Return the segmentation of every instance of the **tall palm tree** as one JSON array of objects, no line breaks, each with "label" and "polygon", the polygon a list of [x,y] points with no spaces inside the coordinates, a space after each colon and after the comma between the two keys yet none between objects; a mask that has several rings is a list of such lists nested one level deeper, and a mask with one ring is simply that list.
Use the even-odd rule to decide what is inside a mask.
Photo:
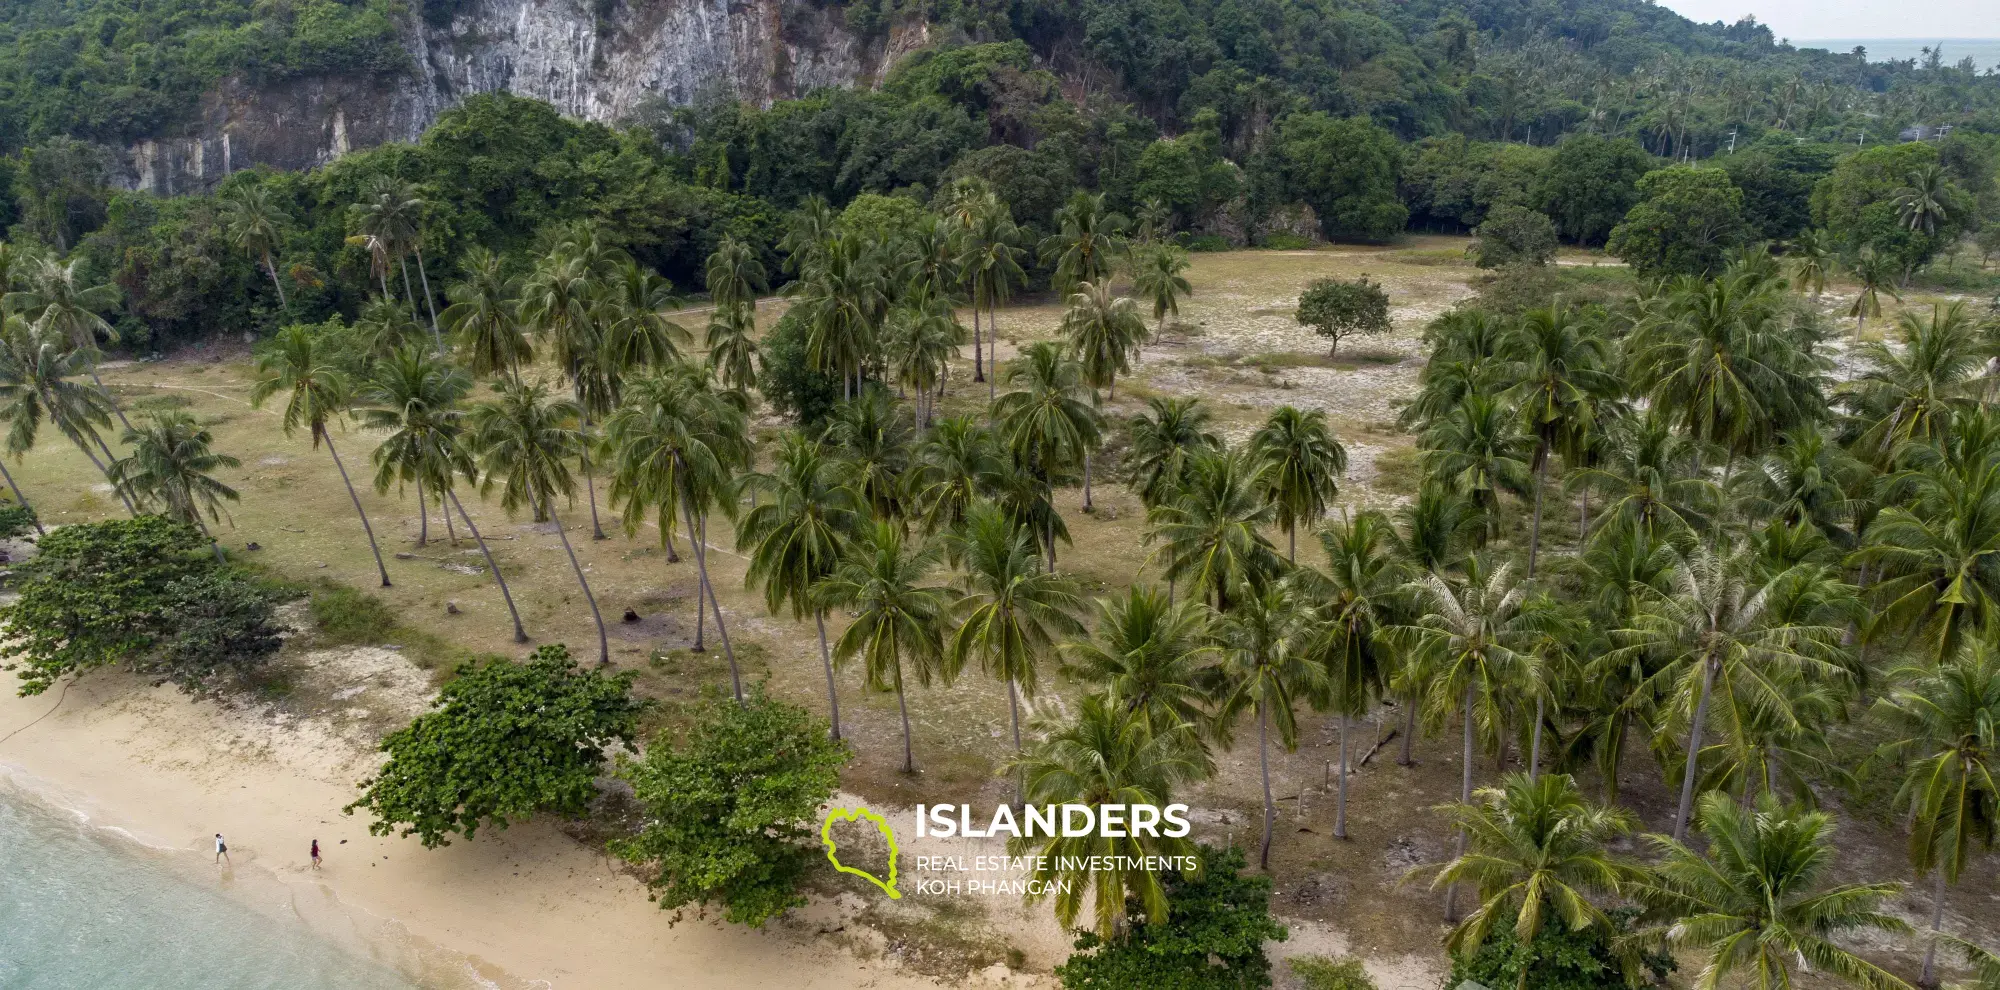
[{"label": "tall palm tree", "polygon": [[[89,352],[71,348],[68,341],[25,322],[17,315],[7,314],[0,328],[0,421],[8,424],[4,453],[19,462],[34,448],[45,419],[83,452],[101,472],[108,470],[108,462],[99,460],[95,448],[103,449],[99,429],[108,426],[111,417],[103,393],[70,380],[86,373]],[[20,506],[33,510],[0,457],[0,470]],[[134,509],[122,488],[113,486],[130,511]],[[35,521],[38,533],[45,531],[38,516]]]},{"label": "tall palm tree", "polygon": [[716,308],[748,306],[754,311],[757,293],[768,288],[767,273],[755,250],[747,243],[732,235],[725,235],[705,261],[705,283]]},{"label": "tall palm tree", "polygon": [[1596,411],[1599,401],[1623,392],[1623,384],[1606,367],[1606,347],[1595,326],[1580,318],[1558,298],[1550,307],[1529,311],[1504,341],[1501,354],[1507,362],[1506,377],[1513,382],[1505,395],[1515,406],[1536,443],[1530,465],[1534,478],[1534,505],[1526,576],[1533,578],[1538,557],[1543,497],[1551,454],[1562,453],[1573,467],[1574,454],[1587,436],[1596,430]]},{"label": "tall palm tree", "polygon": [[284,227],[289,223],[289,218],[273,199],[269,189],[261,185],[244,185],[221,199],[226,231],[233,246],[256,259],[266,270],[278,295],[281,311],[288,308],[287,296],[275,267],[275,255],[282,243]]},{"label": "tall palm tree", "polygon": [[1648,597],[1633,617],[1633,626],[1617,633],[1623,644],[1609,655],[1623,659],[1643,654],[1666,659],[1655,680],[1672,684],[1677,708],[1688,713],[1688,740],[1676,819],[1675,842],[1684,837],[1692,811],[1704,730],[1708,727],[1710,700],[1719,691],[1726,698],[1755,699],[1767,705],[1783,705],[1784,694],[1771,683],[1774,677],[1789,675],[1837,681],[1847,676],[1839,661],[1843,631],[1839,625],[1795,624],[1770,615],[1774,597],[1768,593],[1777,580],[1758,582],[1749,548],[1740,546],[1725,554],[1704,546],[1684,554],[1668,580],[1669,592]]},{"label": "tall palm tree", "polygon": [[[1938,663],[1955,654],[1963,643],[1983,630],[1990,632],[2000,603],[2000,463],[1985,461],[1963,473],[1938,465],[1927,471],[1908,471],[1896,478],[1907,491],[1903,504],[1887,506],[1869,525],[1863,547],[1853,557],[1883,577],[1871,588],[1882,628],[1909,630],[1917,637],[1922,653]],[[1976,418],[1967,415],[1954,421],[1963,424]]]},{"label": "tall palm tree", "polygon": [[1420,439],[1426,476],[1437,480],[1469,499],[1485,519],[1489,539],[1498,534],[1501,493],[1525,491],[1533,474],[1532,459],[1536,441],[1520,430],[1520,417],[1498,397],[1472,393],[1443,419],[1435,421]]},{"label": "tall palm tree", "polygon": [[273,347],[260,356],[256,365],[259,377],[249,396],[254,408],[276,395],[284,394],[286,403],[281,422],[287,437],[302,427],[307,430],[315,450],[323,443],[336,465],[368,539],[377,566],[382,588],[392,586],[371,527],[328,429],[329,423],[346,412],[352,394],[349,380],[318,351],[313,335],[306,327],[296,326],[280,330]]},{"label": "tall palm tree", "polygon": [[1835,860],[1832,817],[1787,806],[1767,794],[1752,809],[1740,809],[1726,794],[1711,792],[1701,798],[1700,829],[1708,843],[1704,854],[1675,839],[1652,837],[1664,859],[1653,871],[1628,882],[1625,890],[1665,918],[1661,925],[1635,936],[1707,954],[1710,959],[1694,983],[1698,990],[1712,990],[1747,969],[1746,985],[1757,990],[1778,990],[1796,985],[1793,967],[1826,973],[1879,990],[1910,990],[1904,981],[1837,944],[1835,938],[1860,929],[1905,934],[1910,926],[1877,906],[1900,891],[1899,883],[1825,885]]},{"label": "tall palm tree", "polygon": [[1043,263],[1054,268],[1053,283],[1058,290],[1069,294],[1082,282],[1099,283],[1109,274],[1122,240],[1123,219],[1106,208],[1104,195],[1077,190],[1055,214],[1056,231],[1040,241],[1039,249]]},{"label": "tall palm tree", "polygon": [[1785,256],[1792,262],[1792,279],[1800,289],[1809,289],[1815,301],[1824,293],[1826,282],[1833,266],[1834,258],[1833,246],[1824,231],[1817,228],[1802,230],[1789,246]]},{"label": "tall palm tree", "polygon": [[896,379],[900,387],[908,388],[919,435],[932,418],[932,408],[943,387],[952,360],[965,340],[965,333],[948,304],[924,283],[919,283],[906,295],[903,305],[891,314],[889,330]]},{"label": "tall palm tree", "polygon": [[375,484],[378,494],[386,494],[392,485],[413,484],[417,487],[420,515],[419,547],[428,541],[428,499],[435,494],[449,524],[449,508],[442,492],[460,465],[454,464],[462,414],[456,407],[471,390],[471,378],[463,371],[414,346],[402,350],[376,366],[374,377],[361,389],[360,397],[366,405],[360,413],[364,427],[388,433],[371,457],[377,469]]},{"label": "tall palm tree", "polygon": [[789,603],[795,622],[811,611],[816,627],[828,693],[832,739],[841,737],[838,700],[825,621],[826,607],[814,594],[815,585],[835,571],[851,534],[859,527],[866,511],[851,489],[839,483],[837,465],[820,443],[793,432],[782,434],[773,455],[773,472],[748,476],[745,483],[771,497],[759,503],[738,523],[737,544],[750,550],[745,587],[762,586],[767,608],[774,615]]},{"label": "tall palm tree", "polygon": [[97,369],[99,339],[114,343],[119,339],[116,330],[99,313],[115,305],[120,295],[116,285],[107,283],[91,286],[78,285],[80,258],[64,263],[52,258],[36,258],[21,276],[22,290],[6,292],[0,303],[54,336],[63,339],[84,355],[88,373],[124,429],[132,426],[101,379]]},{"label": "tall palm tree", "polygon": [[[1087,463],[1088,452],[1100,442],[1100,426],[1082,365],[1053,342],[1041,342],[1024,349],[1020,360],[1010,365],[1008,376],[1015,388],[1000,398],[993,406],[1003,444],[1013,457],[1015,464],[1051,495],[1058,479],[1074,466]],[[1053,531],[1041,533],[1051,565],[1054,558]]]},{"label": "tall palm tree", "polygon": [[1194,292],[1185,274],[1191,266],[1187,251],[1177,245],[1159,244],[1151,247],[1143,255],[1134,274],[1134,289],[1151,305],[1156,323],[1156,334],[1163,332],[1167,315],[1178,316],[1180,299]]},{"label": "tall palm tree", "polygon": [[1311,526],[1325,515],[1329,501],[1338,495],[1338,479],[1347,466],[1347,452],[1329,428],[1324,410],[1303,411],[1288,405],[1275,410],[1249,441],[1249,454],[1256,464],[1257,486],[1274,510],[1276,523],[1286,532],[1288,543],[1287,560],[1296,561],[1297,531],[1301,524]]},{"label": "tall palm tree", "polygon": [[1215,738],[1218,727],[1210,710],[1221,686],[1218,648],[1212,638],[1212,614],[1202,602],[1173,602],[1157,590],[1134,583],[1124,595],[1097,599],[1097,620],[1092,638],[1063,643],[1083,682],[1099,686],[1111,703],[1138,718],[1150,735],[1190,735],[1195,749],[1202,750],[1202,741]]},{"label": "tall palm tree", "polygon": [[1021,234],[1005,205],[989,195],[972,215],[961,235],[962,250],[958,267],[970,280],[974,313],[974,382],[985,381],[989,383],[989,402],[993,398],[994,384],[982,362],[979,312],[983,308],[987,314],[985,329],[997,345],[997,307],[1005,303],[1014,286],[1026,283],[1027,277],[1018,260],[1026,253],[1018,245]]},{"label": "tall palm tree", "polygon": [[1584,493],[1602,495],[1605,504],[1595,523],[1597,533],[1638,529],[1655,538],[1687,540],[1717,514],[1721,497],[1718,485],[1696,469],[1705,445],[1680,433],[1666,417],[1651,409],[1641,414],[1620,419],[1611,425],[1601,464],[1573,471],[1569,482]]},{"label": "tall palm tree", "polygon": [[529,384],[501,384],[498,397],[475,405],[467,415],[467,425],[483,476],[482,493],[500,486],[502,510],[512,514],[525,504],[535,520],[553,524],[588,604],[596,626],[600,648],[599,664],[609,664],[608,636],[596,599],[555,508],[554,498],[574,496],[575,482],[568,463],[580,454],[583,439],[579,429],[581,411],[573,401],[550,398],[548,387],[538,381]]},{"label": "tall palm tree", "polygon": [[1203,455],[1192,461],[1184,487],[1176,498],[1148,512],[1146,541],[1160,545],[1154,554],[1163,558],[1164,570],[1170,582],[1186,581],[1221,613],[1229,610],[1234,593],[1246,586],[1259,588],[1279,572],[1282,564],[1262,529],[1275,518],[1275,508],[1258,495],[1248,456],[1234,451]]},{"label": "tall palm tree", "polygon": [[[960,622],[946,644],[945,669],[957,671],[973,661],[1007,684],[1013,737],[1017,756],[1021,750],[1019,696],[1033,697],[1038,687],[1037,665],[1062,639],[1081,637],[1086,630],[1076,617],[1086,601],[1077,583],[1071,578],[1042,568],[1035,536],[991,503],[981,502],[968,511],[962,533],[948,537],[960,547],[954,555],[963,561],[962,594],[952,606]],[[1017,779],[1016,803],[1023,800],[1025,784]]]},{"label": "tall palm tree", "polygon": [[1861,247],[1851,267],[1854,277],[1859,284],[1859,290],[1846,315],[1856,318],[1855,341],[1861,341],[1867,320],[1870,316],[1881,317],[1880,295],[1885,292],[1900,301],[1901,296],[1893,289],[1897,275],[1893,258],[1887,254],[1878,252],[1872,243]]},{"label": "tall palm tree", "polygon": [[[1984,639],[1972,641],[1939,665],[1909,665],[1890,674],[1897,687],[1875,704],[1874,713],[1894,733],[1878,750],[1878,757],[1905,770],[1896,803],[1909,807],[1912,825],[1909,854],[1918,875],[1935,872],[1931,932],[1941,931],[1947,885],[1958,882],[1979,854],[1992,851],[2000,824],[2000,674],[2000,651]],[[1932,987],[1936,942],[1928,946],[1919,985]]]},{"label": "tall palm tree", "polygon": [[[1180,738],[1151,732],[1142,719],[1105,697],[1093,695],[1080,700],[1074,720],[1059,726],[1009,765],[1025,779],[1028,800],[1036,804],[1100,806],[1163,806],[1171,801],[1175,790],[1198,779],[1202,770]],[[1053,895],[1056,919],[1066,927],[1074,927],[1090,897],[1095,930],[1107,938],[1117,937],[1126,928],[1128,903],[1136,903],[1152,925],[1167,918],[1171,909],[1159,871],[1146,868],[1161,857],[1191,854],[1193,845],[1187,840],[1128,832],[1122,837],[1104,837],[1098,829],[1079,836],[1016,837],[1008,842],[1011,855],[1035,853],[1033,877],[1038,883],[1031,901]]]},{"label": "tall palm tree", "polygon": [[1072,352],[1082,364],[1085,378],[1094,391],[1103,387],[1115,401],[1115,380],[1118,373],[1130,371],[1132,358],[1144,339],[1145,329],[1132,298],[1113,295],[1108,281],[1094,282],[1080,282],[1067,301],[1067,308],[1060,329]]},{"label": "tall palm tree", "polygon": [[1231,721],[1250,710],[1257,723],[1263,798],[1263,834],[1259,858],[1260,868],[1267,872],[1276,814],[1270,779],[1269,750],[1271,732],[1275,729],[1281,746],[1295,750],[1299,736],[1295,707],[1299,700],[1318,700],[1326,693],[1327,673],[1323,666],[1314,662],[1310,648],[1311,609],[1289,582],[1279,581],[1258,590],[1246,590],[1236,605],[1222,615],[1216,631],[1223,655],[1221,675],[1226,685],[1219,708],[1222,719]]},{"label": "tall palm tree", "polygon": [[938,549],[930,543],[911,544],[894,523],[882,519],[862,531],[834,572],[820,582],[817,593],[823,605],[847,608],[853,618],[833,649],[837,663],[860,657],[870,689],[895,691],[901,716],[906,773],[915,773],[912,740],[905,689],[908,678],[927,688],[933,680],[951,681],[957,672],[947,663],[943,640],[949,607],[947,590],[924,583],[938,562]]},{"label": "tall palm tree", "polygon": [[[1460,831],[1471,837],[1468,850],[1435,871],[1434,888],[1465,882],[1477,888],[1481,904],[1448,934],[1445,946],[1457,958],[1476,951],[1496,925],[1510,925],[1519,945],[1531,945],[1552,916],[1571,931],[1594,929],[1608,940],[1615,933],[1610,919],[1591,898],[1616,895],[1628,870],[1607,855],[1606,844],[1631,832],[1635,819],[1626,811],[1589,804],[1568,774],[1531,775],[1511,772],[1498,787],[1478,791],[1479,802],[1448,806],[1446,812]],[[1531,967],[1523,966],[1517,986],[1525,988]]]},{"label": "tall palm tree", "polygon": [[1949,221],[1951,211],[1946,187],[1949,181],[1939,164],[1931,163],[1920,166],[1906,175],[1906,185],[1896,190],[1892,201],[1896,209],[1899,222],[1906,229],[1934,237],[1938,228]]},{"label": "tall palm tree", "polygon": [[455,339],[471,374],[483,377],[504,373],[518,383],[521,365],[533,361],[533,347],[523,332],[518,313],[518,281],[506,275],[500,255],[476,245],[468,249],[460,263],[466,278],[447,289],[448,306],[440,315],[443,330]]},{"label": "tall palm tree", "polygon": [[959,528],[974,501],[995,491],[1007,467],[990,432],[969,415],[943,419],[926,436],[917,449],[907,480],[913,514],[921,518],[925,534],[935,535]]},{"label": "tall palm tree", "polygon": [[862,496],[876,519],[902,519],[908,488],[905,478],[910,466],[912,429],[898,414],[893,398],[881,387],[870,387],[857,397],[838,406],[827,435],[841,450],[846,481]]},{"label": "tall palm tree", "polygon": [[1302,571],[1299,576],[1318,602],[1318,638],[1311,646],[1326,669],[1330,705],[1340,716],[1340,774],[1336,811],[1335,836],[1345,840],[1349,766],[1348,731],[1352,718],[1365,714],[1372,699],[1385,688],[1392,658],[1378,634],[1393,620],[1401,568],[1393,553],[1394,536],[1387,518],[1378,513],[1367,512],[1330,524],[1318,536],[1328,564],[1325,572]]},{"label": "tall palm tree", "polygon": [[377,175],[370,179],[354,208],[359,233],[400,268],[406,300],[414,300],[416,294],[408,277],[407,257],[414,254],[417,260],[435,348],[441,355],[444,347],[434,303],[429,290],[422,252],[424,201],[409,182],[395,176]]},{"label": "tall palm tree", "polygon": [[1856,414],[1870,421],[1854,446],[1859,453],[1878,466],[1886,468],[1905,444],[1927,442],[1944,432],[1953,410],[1969,408],[1980,399],[1989,351],[1964,303],[1935,304],[1928,321],[1910,312],[1903,313],[1895,331],[1901,346],[1893,347],[1881,341],[1861,344],[1864,369],[1857,378],[1841,387]]},{"label": "tall palm tree", "polygon": [[220,469],[241,467],[240,459],[213,450],[214,434],[183,411],[154,414],[139,427],[126,431],[123,441],[131,450],[131,454],[110,464],[109,477],[126,490],[137,505],[157,508],[165,517],[195,527],[208,537],[219,561],[223,557],[206,521],[222,518],[221,503],[239,501],[239,492],[212,476]]},{"label": "tall palm tree", "polygon": [[1219,451],[1224,444],[1213,428],[1213,415],[1198,397],[1152,397],[1147,400],[1148,410],[1132,418],[1130,426],[1131,439],[1125,459],[1126,466],[1132,477],[1132,487],[1145,507],[1149,510],[1170,500],[1179,493],[1192,458]]},{"label": "tall palm tree", "polygon": [[812,263],[804,267],[792,290],[808,326],[807,357],[813,367],[839,375],[843,383],[843,398],[852,398],[861,391],[862,378],[879,344],[876,336],[889,304],[888,284],[879,259],[859,235],[843,234],[827,243]]},{"label": "tall palm tree", "polygon": [[726,386],[746,390],[755,386],[757,349],[754,337],[757,293],[768,287],[767,274],[755,251],[746,243],[732,236],[725,236],[705,264],[705,280],[714,308],[706,334],[709,367]]}]

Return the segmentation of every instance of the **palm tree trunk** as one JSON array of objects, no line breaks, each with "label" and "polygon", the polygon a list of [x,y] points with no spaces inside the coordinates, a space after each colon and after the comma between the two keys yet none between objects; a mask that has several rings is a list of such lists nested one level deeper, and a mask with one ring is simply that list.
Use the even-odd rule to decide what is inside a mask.
[{"label": "palm tree trunk", "polygon": [[435,345],[439,356],[443,356],[444,348],[438,323],[433,297],[428,284],[427,275],[421,249],[417,247],[415,254],[419,267],[420,279],[424,294]]},{"label": "palm tree trunk", "polygon": [[[414,292],[408,279],[407,266],[407,261],[399,257],[397,261],[401,272],[402,281],[405,288],[405,297],[408,304],[413,321],[419,317],[414,305]],[[440,354],[442,354],[441,339],[438,344]]]},{"label": "palm tree trunk", "polygon": [[[608,635],[598,605],[558,515],[554,509],[552,499],[543,499],[548,518],[552,521],[588,603],[596,626],[600,647],[599,663],[606,666],[610,663],[608,651]],[[537,495],[531,482],[528,487],[531,500]]]},{"label": "palm tree trunk", "polygon": [[6,483],[13,493],[18,504],[30,511],[32,521],[38,535],[46,535],[46,531],[38,516],[33,513],[32,507],[4,465],[4,458],[0,456],[0,477],[4,477]]},{"label": "palm tree trunk", "polygon": [[739,705],[744,704],[740,672],[708,574],[705,561],[705,544],[699,536],[700,528],[695,520],[691,499],[683,492],[682,500],[684,510],[688,517],[687,522],[689,537],[697,564],[699,580],[698,595],[705,592],[717,626],[731,674],[733,695]]},{"label": "palm tree trunk", "polygon": [[1713,660],[1704,659],[1704,671],[1696,708],[1690,730],[1688,749],[1673,837],[1677,841],[1684,841],[1691,812],[1703,726],[1716,669]]},{"label": "palm tree trunk", "polygon": [[1539,450],[1538,464],[1536,468],[1536,475],[1531,530],[1531,542],[1526,574],[1531,580],[1534,575],[1538,556],[1539,542],[1539,532],[1542,516],[1543,499],[1548,460],[1546,443]]},{"label": "palm tree trunk", "polygon": [[895,687],[901,719],[905,756],[904,773],[914,774],[916,770],[914,766],[911,728],[902,680],[898,668]]},{"label": "palm tree trunk", "polygon": [[1349,717],[1347,713],[1343,712],[1340,719],[1340,774],[1337,795],[1337,808],[1334,834],[1337,839],[1347,839],[1346,816],[1348,789],[1349,759],[1349,746],[1348,741]]},{"label": "palm tree trunk", "polygon": [[831,664],[828,643],[824,621],[824,609],[814,611],[820,649],[827,685],[831,718],[830,739],[837,740],[841,738],[840,722],[836,687],[833,668]]},{"label": "palm tree trunk", "polygon": [[[1941,931],[1945,905],[1947,881],[1944,866],[1941,862],[1935,864],[1934,901],[1930,929],[1934,936]],[[1934,937],[1928,941],[1918,987],[1935,988],[1938,984],[1934,972],[1935,957],[1937,941]]]},{"label": "palm tree trunk", "polygon": [[1083,512],[1088,513],[1093,512],[1091,476],[1092,476],[1092,455],[1086,448],[1083,459],[1084,470],[1083,481]]},{"label": "palm tree trunk", "polygon": [[987,382],[989,386],[989,419],[990,417],[990,407],[996,396],[996,382],[998,374],[997,345],[998,341],[997,320],[997,308],[989,301],[987,325],[990,338],[992,342],[989,346],[989,362],[992,366],[991,373],[987,377]]},{"label": "palm tree trunk", "polygon": [[1296,524],[1295,522],[1285,526],[1288,539],[1288,553],[1287,555],[1288,563],[1296,564]]},{"label": "palm tree trunk", "polygon": [[448,507],[445,503],[445,500],[441,492],[440,497],[440,514],[443,518],[447,527],[448,539],[452,547],[456,549],[457,541],[455,527]]},{"label": "palm tree trunk", "polygon": [[[1471,803],[1475,740],[1474,725],[1474,686],[1469,681],[1465,688],[1463,706],[1463,753],[1460,803],[1465,804]],[[1445,921],[1457,922],[1456,883],[1447,885],[1445,911]],[[1461,830],[1456,841],[1456,856],[1463,857],[1469,836]]]},{"label": "palm tree trunk", "polygon": [[1257,705],[1259,733],[1260,763],[1263,797],[1263,833],[1260,854],[1260,869],[1269,872],[1269,856],[1275,819],[1275,812],[1271,789],[1268,756],[1268,721],[1266,705],[1261,700]]},{"label": "palm tree trunk", "polygon": [[986,376],[981,352],[982,348],[980,313],[980,306],[976,300],[973,307],[974,315],[974,361],[975,369],[973,382],[985,382]]},{"label": "palm tree trunk", "polygon": [[420,476],[416,481],[419,506],[420,530],[417,542],[419,548],[425,547],[428,541],[428,508],[425,487]]},{"label": "palm tree trunk", "polygon": [[288,301],[271,257],[267,254],[264,259],[266,268],[272,280],[280,301],[281,310],[288,309]]},{"label": "palm tree trunk", "polygon": [[[1013,741],[1018,758],[1022,751],[1017,684],[1016,679],[1009,677],[1008,686]],[[1024,804],[1024,768],[1016,767],[1016,793],[1014,802],[1017,807]]]},{"label": "palm tree trunk", "polygon": [[1417,727],[1417,702],[1414,696],[1405,702],[1405,723],[1400,754],[1398,764],[1406,767],[1413,765],[1413,741]]},{"label": "palm tree trunk", "polygon": [[[707,588],[705,580],[698,579],[696,612],[697,616],[697,631],[694,643],[691,648],[692,652],[705,653],[705,610],[707,598]],[[689,526],[691,547],[700,557],[700,548],[694,532],[695,524],[690,521]]]},{"label": "palm tree trunk", "polygon": [[1537,778],[1542,745],[1545,698],[1538,696],[1536,700],[1535,722],[1532,728],[1530,754],[1527,771],[1530,782]]},{"label": "palm tree trunk", "polygon": [[489,548],[452,488],[446,487],[443,492],[459,513],[479,547],[492,575],[499,586],[514,626],[514,642],[525,643],[528,639],[506,581]]},{"label": "palm tree trunk", "polygon": [[[127,493],[125,486],[119,483],[110,470],[110,463],[116,463],[108,449],[104,449],[107,461],[99,461],[96,455],[81,438],[75,438],[78,445],[105,478],[128,511],[128,515],[134,518],[138,516],[135,504]],[[101,445],[102,439],[93,437]]]},{"label": "palm tree trunk", "polygon": [[322,433],[320,438],[324,441],[350,495],[351,500],[360,518],[378,569],[381,587],[391,587],[392,585],[372,531],[372,527],[359,500],[356,492],[335,447],[330,433]]}]

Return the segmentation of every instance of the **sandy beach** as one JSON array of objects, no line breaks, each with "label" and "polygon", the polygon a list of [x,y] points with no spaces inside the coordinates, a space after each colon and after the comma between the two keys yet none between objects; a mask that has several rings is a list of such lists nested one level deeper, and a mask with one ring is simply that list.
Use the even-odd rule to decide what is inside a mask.
[{"label": "sandy beach", "polygon": [[[692,918],[676,923],[646,899],[643,887],[612,863],[541,821],[427,851],[413,839],[371,837],[364,819],[339,813],[368,764],[367,753],[309,721],[285,726],[107,671],[83,679],[58,703],[57,691],[28,700],[0,691],[0,756],[0,771],[46,798],[149,845],[206,855],[218,830],[227,836],[235,874],[263,870],[287,883],[297,901],[337,901],[344,911],[315,910],[308,916],[349,916],[383,936],[401,935],[458,955],[492,985],[613,989],[670,987],[921,990],[939,984],[897,971],[893,963],[864,960],[801,922],[760,932]],[[322,843],[324,870],[312,873],[306,855],[314,837]],[[228,885],[233,875],[217,866],[217,884]]]}]

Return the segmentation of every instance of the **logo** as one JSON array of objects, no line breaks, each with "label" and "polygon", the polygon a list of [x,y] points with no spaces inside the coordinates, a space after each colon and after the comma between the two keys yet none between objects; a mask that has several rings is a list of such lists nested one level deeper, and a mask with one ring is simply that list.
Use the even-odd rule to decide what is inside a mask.
[{"label": "logo", "polygon": [[[898,874],[898,847],[893,831],[884,817],[866,809],[839,808],[831,809],[822,826],[821,835],[829,861],[838,872],[862,877],[880,888],[893,900],[903,897],[896,887]],[[838,857],[837,845],[830,832],[837,821],[871,821],[887,842],[888,850],[888,877],[886,881],[867,871],[844,865]]]}]

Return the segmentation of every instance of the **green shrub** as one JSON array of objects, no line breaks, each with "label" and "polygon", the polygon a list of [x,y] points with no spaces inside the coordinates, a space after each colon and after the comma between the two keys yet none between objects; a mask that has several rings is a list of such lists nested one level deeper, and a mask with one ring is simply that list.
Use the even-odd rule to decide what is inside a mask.
[{"label": "green shrub", "polygon": [[1192,252],[1225,252],[1233,249],[1230,242],[1222,236],[1210,234],[1192,236],[1187,239],[1185,247]]},{"label": "green shrub", "polygon": [[1055,971],[1065,990],[1258,990],[1271,985],[1269,960],[1264,951],[1265,941],[1286,939],[1289,930],[1269,915],[1270,878],[1243,872],[1244,858],[1240,850],[1201,846],[1202,867],[1191,876],[1169,871],[1164,881],[1171,911],[1163,923],[1150,923],[1130,901],[1127,910],[1140,919],[1121,940],[1106,942],[1093,932],[1080,932],[1072,956]]},{"label": "green shrub", "polygon": [[1289,959],[1289,965],[1306,990],[1377,990],[1377,986],[1368,974],[1360,960],[1352,956],[1343,956],[1336,959],[1323,956],[1301,956]]},{"label": "green shrub", "polygon": [[36,517],[31,508],[8,502],[0,502],[0,539],[10,539],[24,536],[34,531]]},{"label": "green shrub", "polygon": [[1290,251],[1311,249],[1313,245],[1311,241],[1306,238],[1293,234],[1280,232],[1271,234],[1265,237],[1261,246],[1270,250],[1283,250]]},{"label": "green shrub", "polygon": [[390,640],[399,626],[396,617],[380,599],[351,587],[329,581],[322,583],[312,591],[309,605],[317,644],[328,646],[378,644]]}]

